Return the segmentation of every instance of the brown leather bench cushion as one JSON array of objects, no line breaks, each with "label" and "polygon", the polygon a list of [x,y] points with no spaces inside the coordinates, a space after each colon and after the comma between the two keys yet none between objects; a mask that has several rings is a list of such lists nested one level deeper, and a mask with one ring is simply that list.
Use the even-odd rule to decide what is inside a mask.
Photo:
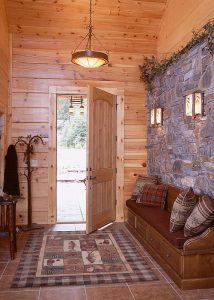
[{"label": "brown leather bench cushion", "polygon": [[134,201],[129,199],[126,202],[127,207],[132,210],[135,214],[141,217],[154,228],[165,238],[172,244],[176,247],[179,248],[183,248],[183,245],[188,238],[184,237],[183,229],[179,231],[172,233],[171,234],[169,230],[170,226],[170,214],[167,210],[162,210],[159,208],[154,207],[144,206],[141,204],[139,204]]}]

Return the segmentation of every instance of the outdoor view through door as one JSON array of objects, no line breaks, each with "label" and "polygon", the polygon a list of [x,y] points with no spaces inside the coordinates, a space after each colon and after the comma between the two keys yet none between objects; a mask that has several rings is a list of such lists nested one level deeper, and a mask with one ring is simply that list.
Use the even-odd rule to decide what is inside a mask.
[{"label": "outdoor view through door", "polygon": [[57,98],[57,223],[85,223],[86,219],[86,189],[85,185],[86,171],[86,147],[87,125],[87,103],[85,95],[58,95]]}]

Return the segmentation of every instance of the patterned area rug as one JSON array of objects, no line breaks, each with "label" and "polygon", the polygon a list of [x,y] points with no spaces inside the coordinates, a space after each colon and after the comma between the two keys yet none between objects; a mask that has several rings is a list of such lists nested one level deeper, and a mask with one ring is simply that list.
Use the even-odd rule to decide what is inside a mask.
[{"label": "patterned area rug", "polygon": [[140,252],[140,250],[128,236],[124,230],[115,230],[107,232],[99,232],[88,235],[83,233],[61,232],[35,233],[31,234],[23,252],[12,283],[11,287],[26,287],[76,285],[104,283],[119,283],[159,280],[150,268]]}]

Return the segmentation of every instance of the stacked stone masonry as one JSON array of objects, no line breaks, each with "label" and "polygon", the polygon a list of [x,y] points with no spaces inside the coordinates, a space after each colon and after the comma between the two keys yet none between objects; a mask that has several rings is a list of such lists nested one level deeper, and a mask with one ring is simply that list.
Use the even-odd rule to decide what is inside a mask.
[{"label": "stacked stone masonry", "polygon": [[[147,102],[148,114],[147,118],[148,126],[148,143],[147,147],[148,153],[148,171],[150,175],[160,175],[163,181],[182,187],[192,186],[196,193],[205,193],[214,196],[214,57],[209,53],[205,42],[196,46],[187,53],[182,56],[179,61],[170,66],[167,70],[165,74],[155,77],[152,90],[148,94]],[[185,96],[197,90],[204,92],[205,116],[193,118],[185,116]],[[163,108],[163,126],[159,126],[154,128],[150,126],[150,111],[154,105]]]}]

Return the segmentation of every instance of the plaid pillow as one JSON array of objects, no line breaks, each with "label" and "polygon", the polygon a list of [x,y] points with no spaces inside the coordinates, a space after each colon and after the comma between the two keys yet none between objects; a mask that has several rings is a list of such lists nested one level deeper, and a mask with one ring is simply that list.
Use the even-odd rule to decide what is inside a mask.
[{"label": "plaid pillow", "polygon": [[141,192],[140,203],[147,206],[159,207],[164,210],[165,204],[168,188],[169,187],[165,184],[156,185],[154,184],[145,184],[142,189]]},{"label": "plaid pillow", "polygon": [[206,195],[204,195],[199,201],[193,210],[191,214],[187,220],[184,229],[184,233],[185,237],[194,236],[200,234],[211,225],[214,221],[214,199]]},{"label": "plaid pillow", "polygon": [[141,190],[143,186],[147,183],[152,183],[157,184],[158,182],[158,177],[151,177],[143,176],[139,175],[135,183],[132,194],[131,199],[135,201],[137,200],[140,195]]},{"label": "plaid pillow", "polygon": [[181,193],[179,194],[174,202],[171,213],[170,220],[170,232],[174,232],[179,230],[183,228],[185,224],[187,219],[196,205],[196,198],[192,188],[191,187],[187,189],[186,189]]}]

